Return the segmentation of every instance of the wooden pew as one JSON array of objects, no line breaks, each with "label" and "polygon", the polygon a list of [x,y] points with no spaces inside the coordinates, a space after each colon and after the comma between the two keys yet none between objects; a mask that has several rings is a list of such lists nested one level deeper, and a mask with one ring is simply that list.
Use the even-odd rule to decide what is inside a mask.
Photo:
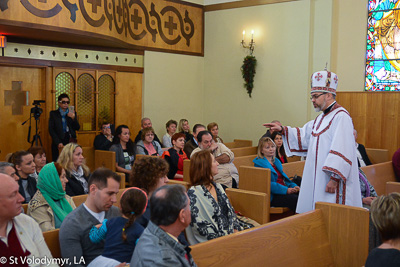
[{"label": "wooden pew", "polygon": [[284,173],[289,177],[294,177],[295,175],[299,176],[303,176],[303,172],[305,164],[305,161],[297,161],[295,162],[294,162],[282,164],[283,170]]},{"label": "wooden pew", "polygon": [[61,253],[59,241],[59,229],[54,229],[56,230],[52,230],[44,232],[43,231],[43,236],[46,243],[54,259],[55,258],[62,258]]},{"label": "wooden pew", "polygon": [[235,139],[233,140],[235,141],[231,142],[224,143],[224,145],[231,149],[233,148],[246,147],[251,147],[252,145],[252,141],[250,140]]},{"label": "wooden pew", "polygon": [[[233,163],[239,171],[239,167],[242,166],[254,166],[253,160],[256,158],[256,155],[247,155],[249,156],[235,157]],[[239,176],[239,184],[240,182],[240,174]]]},{"label": "wooden pew", "polygon": [[365,209],[327,203],[316,203],[316,210],[286,218],[278,221],[212,240],[191,246],[193,259],[199,267],[206,266],[220,267],[251,266],[364,266],[368,253],[369,212]]},{"label": "wooden pew", "polygon": [[398,182],[387,182],[386,185],[386,192],[385,190],[386,195],[391,193],[396,192],[400,193],[400,183]]},{"label": "wooden pew", "polygon": [[257,152],[257,146],[252,146],[254,147],[242,147],[229,149],[234,153],[235,158],[238,157],[252,155],[256,156]]},{"label": "wooden pew", "polygon": [[372,164],[376,164],[386,162],[390,160],[389,155],[389,151],[386,149],[380,149],[366,148],[366,152]]},{"label": "wooden pew", "polygon": [[363,167],[361,168],[364,172],[365,173],[368,180],[375,189],[378,195],[380,195],[385,194],[386,190],[386,183],[389,182],[396,182],[396,179],[391,160],[387,162],[381,163]]},{"label": "wooden pew", "polygon": [[22,208],[23,208],[25,214],[27,214],[28,204],[27,202],[26,204],[22,204]]},{"label": "wooden pew", "polygon": [[91,172],[93,172],[95,169],[95,151],[94,147],[82,147],[83,155],[84,156],[86,165],[88,166]]},{"label": "wooden pew", "polygon": [[109,169],[115,172],[116,168],[116,159],[115,152],[113,151],[109,151],[95,150],[95,165],[94,163],[95,169],[102,167],[104,167]]}]

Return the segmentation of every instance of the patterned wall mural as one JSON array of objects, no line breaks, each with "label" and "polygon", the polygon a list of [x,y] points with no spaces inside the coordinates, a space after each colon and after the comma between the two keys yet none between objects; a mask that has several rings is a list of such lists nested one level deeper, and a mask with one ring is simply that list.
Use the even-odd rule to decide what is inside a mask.
[{"label": "patterned wall mural", "polygon": [[16,1],[0,0],[0,23],[7,22],[30,23],[30,26],[41,28],[45,25],[49,26],[48,30],[81,34],[81,30],[98,38],[100,34],[105,38],[116,38],[116,41],[120,41],[140,47],[151,48],[198,54],[203,53],[203,7],[195,5],[169,1],[157,0],[150,1],[144,0],[23,0]]}]

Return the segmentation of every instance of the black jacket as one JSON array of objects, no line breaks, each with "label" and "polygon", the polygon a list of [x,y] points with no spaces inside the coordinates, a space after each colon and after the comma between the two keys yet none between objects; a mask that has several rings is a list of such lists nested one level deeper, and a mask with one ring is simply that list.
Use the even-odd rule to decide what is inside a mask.
[{"label": "black jacket", "polygon": [[[68,180],[68,182],[66,185],[66,194],[72,197],[73,196],[82,195],[86,194],[82,185],[80,181],[73,176],[69,171],[66,171],[66,176]],[[84,178],[88,181],[88,176],[87,178],[84,174]]]},{"label": "black jacket", "polygon": [[[27,180],[28,182],[27,190],[31,198],[33,197],[37,190],[37,183],[35,178],[34,177],[28,176]],[[19,193],[25,198],[24,203],[28,203],[28,201],[26,201],[26,197],[25,192],[22,185],[22,180],[24,180],[20,177],[19,181],[18,179],[19,189]]]},{"label": "black jacket", "polygon": [[[366,152],[366,150],[364,146],[365,145],[359,144],[358,143],[358,148],[357,148],[359,151],[361,155],[364,162],[365,162],[366,166],[372,165],[372,164]],[[358,164],[359,168],[360,167],[360,163],[358,159],[357,158]]]},{"label": "black jacket", "polygon": [[106,136],[102,134],[100,134],[96,136],[94,140],[94,146],[95,150],[100,150],[109,151],[110,148],[112,144],[112,142],[108,140]]},{"label": "black jacket", "polygon": [[[53,144],[57,145],[63,141],[65,137],[65,134],[63,130],[62,119],[62,118],[61,114],[59,110],[55,110],[50,112],[49,123],[49,132],[52,138],[53,142]],[[76,139],[76,133],[80,128],[79,121],[78,123],[76,112],[75,113],[75,119],[73,119],[68,116],[66,116],[67,124],[71,137]]]}]

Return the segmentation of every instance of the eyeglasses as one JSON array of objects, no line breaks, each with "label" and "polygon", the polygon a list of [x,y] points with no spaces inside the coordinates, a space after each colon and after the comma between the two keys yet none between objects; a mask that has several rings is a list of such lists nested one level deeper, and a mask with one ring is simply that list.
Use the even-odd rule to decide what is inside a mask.
[{"label": "eyeglasses", "polygon": [[62,104],[70,104],[70,101],[58,101]]},{"label": "eyeglasses", "polygon": [[319,98],[321,96],[327,93],[322,93],[318,95],[312,95],[310,98],[310,100],[315,100]]},{"label": "eyeglasses", "polygon": [[103,126],[103,129],[110,129],[110,126]]},{"label": "eyeglasses", "polygon": [[147,134],[144,136],[154,136],[154,134],[150,133],[151,134]]}]

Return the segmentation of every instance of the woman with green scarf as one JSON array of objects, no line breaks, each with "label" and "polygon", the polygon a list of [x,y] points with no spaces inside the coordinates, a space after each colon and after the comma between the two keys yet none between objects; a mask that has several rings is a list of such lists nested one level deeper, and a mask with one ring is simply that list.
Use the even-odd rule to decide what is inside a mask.
[{"label": "woman with green scarf", "polygon": [[43,232],[59,228],[65,217],[76,207],[71,197],[65,194],[65,188],[67,182],[68,182],[65,171],[60,164],[52,162],[44,166],[39,174],[37,186],[38,189],[36,193],[30,201],[28,205],[28,209],[27,214],[36,220]]}]

